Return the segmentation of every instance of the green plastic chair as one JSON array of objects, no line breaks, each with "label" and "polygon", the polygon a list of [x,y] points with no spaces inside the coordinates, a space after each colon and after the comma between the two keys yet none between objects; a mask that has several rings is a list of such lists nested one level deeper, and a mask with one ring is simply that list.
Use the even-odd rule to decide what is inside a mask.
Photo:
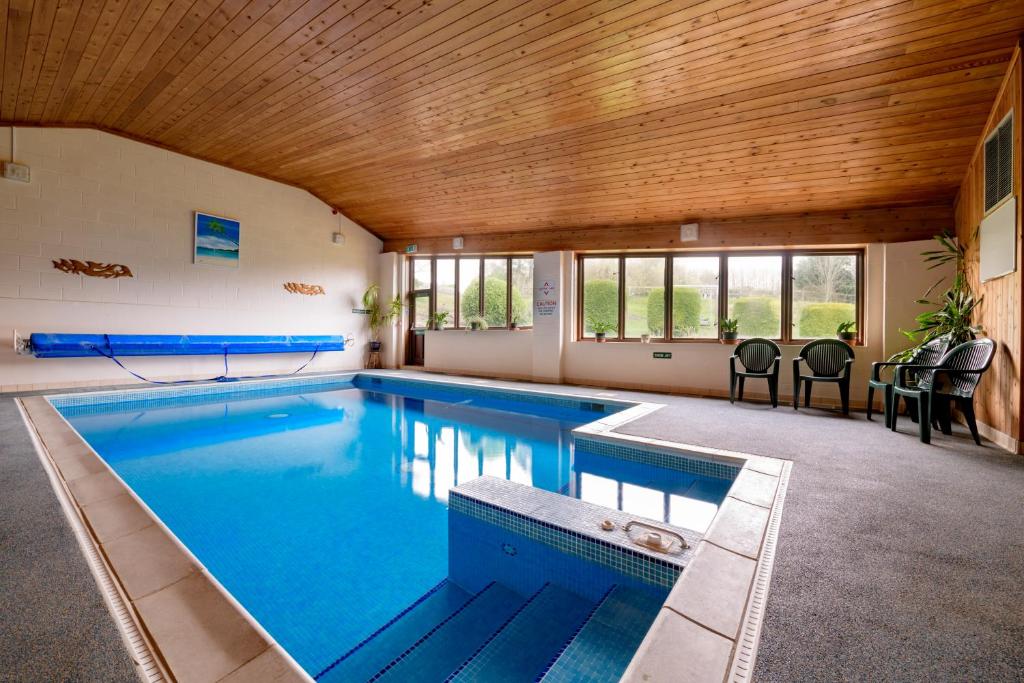
[{"label": "green plastic chair", "polygon": [[[811,391],[813,382],[825,382],[838,384],[841,400],[843,413],[849,415],[849,392],[851,368],[855,358],[854,350],[843,341],[835,339],[817,339],[806,344],[800,351],[799,355],[793,361],[793,406],[795,410],[799,408],[799,397],[801,385],[804,386],[806,408],[810,405]],[[809,375],[801,374],[801,363],[805,363],[813,374]]]},{"label": "green plastic chair", "polygon": [[[767,380],[772,407],[778,407],[778,380],[780,364],[782,355],[780,347],[773,341],[762,338],[750,338],[739,343],[730,359],[730,402],[735,403],[738,383],[738,400],[743,400],[745,378],[763,378]],[[737,370],[737,360],[743,369]]]},{"label": "green plastic chair", "polygon": [[[886,381],[881,375],[885,368],[893,368],[906,364],[933,365],[938,363],[949,349],[949,338],[945,335],[932,340],[916,349],[908,362],[872,362],[872,373],[868,383],[867,404],[867,419],[872,421],[874,394],[876,390],[883,392],[883,411],[885,426],[890,428],[890,406],[892,402],[893,390],[893,382],[895,378],[895,371],[893,371],[893,381]],[[917,378],[910,376],[910,382],[915,383]]]},{"label": "green plastic chair", "polygon": [[[933,411],[938,414],[944,434],[951,434],[950,407],[955,403],[964,416],[975,442],[981,446],[973,403],[973,396],[983,374],[990,367],[994,354],[995,342],[987,338],[965,342],[948,351],[938,363],[930,365],[918,364],[899,365],[896,369],[890,413],[890,429],[896,432],[900,398],[916,400],[917,404],[920,439],[923,443],[930,443]],[[910,378],[912,373],[916,376],[916,382],[912,383]]]}]

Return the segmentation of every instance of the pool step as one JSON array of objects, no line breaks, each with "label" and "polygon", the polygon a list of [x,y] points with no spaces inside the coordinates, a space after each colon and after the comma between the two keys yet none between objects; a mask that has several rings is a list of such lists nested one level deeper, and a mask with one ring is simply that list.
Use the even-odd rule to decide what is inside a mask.
[{"label": "pool step", "polygon": [[565,642],[586,620],[592,609],[593,603],[558,586],[547,584],[530,598],[510,620],[447,680],[463,683],[474,681],[486,681],[490,683],[517,683],[535,681]]},{"label": "pool step", "polygon": [[604,598],[580,631],[570,642],[542,679],[544,683],[586,682],[591,683],[614,683],[621,677],[661,607],[662,600],[644,592],[619,586],[612,589]]},{"label": "pool step", "polygon": [[434,683],[444,680],[464,662],[469,658],[522,607],[526,599],[501,584],[491,583],[458,609],[417,640],[409,643],[408,647],[374,675],[368,681],[420,681]]},{"label": "pool step", "polygon": [[466,604],[474,596],[446,579],[432,589],[371,636],[344,655],[315,677],[318,683],[338,683],[344,681],[366,681],[387,665],[441,622]]}]

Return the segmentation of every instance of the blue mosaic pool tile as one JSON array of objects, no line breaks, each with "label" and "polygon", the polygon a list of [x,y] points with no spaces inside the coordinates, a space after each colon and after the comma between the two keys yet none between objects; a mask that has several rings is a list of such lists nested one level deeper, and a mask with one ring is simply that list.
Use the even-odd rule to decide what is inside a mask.
[{"label": "blue mosaic pool tile", "polygon": [[254,380],[188,385],[55,395],[48,398],[52,406],[67,415],[73,410],[103,405],[107,409],[115,405],[118,409],[128,409],[140,407],[154,407],[164,404],[183,405],[205,401],[212,397],[219,399],[238,397],[247,399],[293,393],[298,389],[309,390],[331,389],[352,385],[354,375],[350,373],[302,377],[283,380]]},{"label": "blue mosaic pool tile", "polygon": [[688,457],[683,454],[650,448],[644,448],[574,435],[574,449],[618,459],[622,459],[703,476],[733,481],[738,475],[742,466],[693,457]]},{"label": "blue mosaic pool tile", "polygon": [[[576,531],[521,513],[463,495],[456,490],[451,491],[449,501],[450,511],[471,517],[543,544],[558,551],[610,569],[619,574],[637,579],[641,582],[668,589],[674,584],[685,565],[681,561],[657,558],[627,547],[593,538]],[[563,499],[577,503],[573,499]]]}]

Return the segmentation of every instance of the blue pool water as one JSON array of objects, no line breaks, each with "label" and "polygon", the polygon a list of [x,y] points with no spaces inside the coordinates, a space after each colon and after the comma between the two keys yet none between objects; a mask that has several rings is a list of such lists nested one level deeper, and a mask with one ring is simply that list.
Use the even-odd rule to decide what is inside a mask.
[{"label": "blue pool water", "polygon": [[[602,416],[592,410],[460,396],[421,387],[396,393],[361,385],[254,399],[239,395],[148,404],[144,407],[93,406],[61,408],[68,420],[194,554],[308,672],[325,680],[368,679],[391,655],[362,652],[345,663],[356,668],[346,672],[337,660],[405,610],[409,614],[388,636],[438,621],[427,608],[459,612],[445,626],[480,631],[474,618],[522,623],[549,613],[562,616],[566,633],[593,632],[604,639],[601,624],[583,620],[611,611],[617,603],[638,605],[644,600],[618,592],[602,604],[576,603],[552,585],[540,596],[521,596],[509,603],[500,585],[473,597],[448,581],[448,489],[482,475],[493,475],[704,532],[730,482],[573,451],[569,430]],[[433,654],[428,658],[438,672],[462,654]],[[507,635],[475,646],[517,649]],[[495,664],[484,659],[461,672],[462,679]],[[619,610],[609,622],[629,621]]]}]

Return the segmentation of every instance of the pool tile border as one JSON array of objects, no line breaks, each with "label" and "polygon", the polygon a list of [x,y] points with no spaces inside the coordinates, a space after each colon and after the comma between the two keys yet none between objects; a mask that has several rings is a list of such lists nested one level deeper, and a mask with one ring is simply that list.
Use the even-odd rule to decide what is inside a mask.
[{"label": "pool tile border", "polygon": [[[32,433],[44,464],[52,471],[57,494],[81,523],[87,554],[94,553],[101,565],[98,578],[106,571],[121,604],[116,615],[134,654],[148,653],[146,677],[148,681],[183,680],[213,683],[242,680],[255,683],[309,682],[313,681],[224,588],[76,432],[43,395],[16,399]],[[103,478],[102,493],[89,483],[94,478]],[[204,636],[211,627],[219,633],[216,641]],[[153,543],[160,545],[160,558],[154,557]],[[120,484],[120,492],[110,482]]]},{"label": "pool tile border", "polygon": [[[693,551],[685,550],[676,555],[661,554],[634,544],[622,529],[634,516],[547,491],[489,476],[484,476],[452,489],[449,495],[450,509],[548,546],[562,552],[602,566],[656,587],[670,589],[677,581]],[[700,534],[651,520],[650,523],[670,529],[683,536],[692,548],[701,538]],[[603,531],[599,526],[605,519],[615,523],[615,530]]]}]

